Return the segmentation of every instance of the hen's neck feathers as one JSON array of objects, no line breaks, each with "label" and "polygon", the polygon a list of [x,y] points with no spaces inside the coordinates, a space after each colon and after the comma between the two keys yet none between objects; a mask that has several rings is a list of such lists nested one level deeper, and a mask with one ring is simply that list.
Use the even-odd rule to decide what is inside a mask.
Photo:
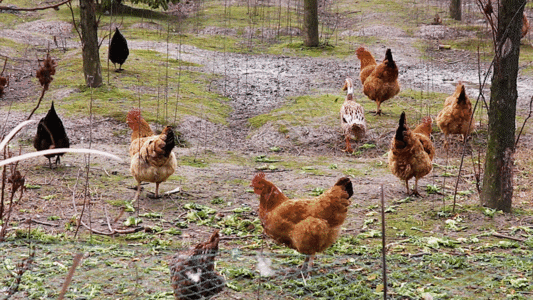
[{"label": "hen's neck feathers", "polygon": [[134,123],[130,126],[133,130],[131,137],[132,141],[136,139],[141,138],[148,137],[154,135],[153,131],[151,129],[149,124],[142,118],[140,120]]},{"label": "hen's neck feathers", "polygon": [[430,117],[426,117],[422,119],[422,123],[417,126],[413,131],[415,133],[420,133],[425,135],[428,137],[430,137],[432,130],[432,120]]},{"label": "hen's neck feathers", "polygon": [[269,211],[273,209],[283,202],[288,199],[274,184],[268,181],[263,179],[264,188],[262,189],[260,197],[260,207],[265,210]]}]

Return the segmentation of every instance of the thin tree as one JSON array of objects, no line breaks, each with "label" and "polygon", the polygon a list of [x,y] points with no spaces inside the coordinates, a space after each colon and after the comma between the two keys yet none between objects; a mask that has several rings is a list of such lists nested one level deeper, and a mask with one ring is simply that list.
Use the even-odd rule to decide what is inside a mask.
[{"label": "thin tree", "polygon": [[523,9],[527,0],[509,0],[499,2],[497,19],[495,46],[495,53],[491,91],[488,126],[488,141],[482,192],[481,197],[481,204],[488,207],[506,212],[511,212],[513,191],[513,169],[515,146],[515,125],[517,94],[517,79]]},{"label": "thin tree", "polygon": [[319,44],[318,18],[318,0],[304,0],[304,22],[303,26],[304,30],[304,45],[308,47],[317,47]]},{"label": "thin tree", "polygon": [[97,33],[98,25],[96,14],[96,4],[94,0],[80,0],[79,4],[80,6],[80,23],[81,33],[80,37],[82,46],[83,69],[86,85],[89,87],[99,87],[102,83],[102,76],[100,59],[99,54],[99,45]]},{"label": "thin tree", "polygon": [[451,0],[450,5],[450,17],[458,21],[461,21],[462,17],[461,2],[461,0]]}]

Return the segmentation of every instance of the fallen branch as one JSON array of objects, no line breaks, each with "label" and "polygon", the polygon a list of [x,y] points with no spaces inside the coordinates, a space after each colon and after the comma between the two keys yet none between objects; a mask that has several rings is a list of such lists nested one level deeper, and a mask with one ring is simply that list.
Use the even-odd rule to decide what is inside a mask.
[{"label": "fallen branch", "polygon": [[68,286],[69,286],[74,274],[75,269],[76,269],[80,262],[83,256],[83,254],[81,253],[77,253],[74,258],[73,263],[68,273],[60,293],[58,297],[58,300],[62,300],[67,291]]},{"label": "fallen branch", "polygon": [[492,235],[493,236],[495,237],[508,239],[520,242],[524,242],[526,240],[514,237],[501,234],[497,232],[493,232]]},{"label": "fallen branch", "polygon": [[141,226],[129,229],[124,230],[114,229],[110,232],[105,232],[99,231],[89,226],[82,221],[80,219],[79,223],[91,232],[95,234],[104,235],[109,236],[117,234],[126,234],[135,233],[140,231],[145,230],[145,227],[141,227]]},{"label": "fallen branch", "polygon": [[5,6],[0,6],[0,10],[22,11],[34,11],[50,9],[54,9],[58,10],[60,6],[68,3],[72,1],[71,0],[68,0],[55,4],[49,6],[32,8],[17,8]]},{"label": "fallen branch", "polygon": [[34,223],[42,225],[56,227],[60,226],[60,224],[52,223],[48,222],[40,221],[33,219],[28,219],[23,221],[29,223]]}]

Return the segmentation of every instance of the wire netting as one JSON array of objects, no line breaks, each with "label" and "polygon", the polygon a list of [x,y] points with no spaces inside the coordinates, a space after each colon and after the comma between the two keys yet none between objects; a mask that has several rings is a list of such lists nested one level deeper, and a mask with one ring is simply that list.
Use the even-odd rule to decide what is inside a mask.
[{"label": "wire netting", "polygon": [[[56,297],[72,263],[72,256],[77,253],[83,253],[82,264],[76,269],[66,299],[174,299],[168,263],[176,254],[183,253],[188,249],[171,249],[155,245],[113,244],[115,245],[34,241],[30,243],[20,240],[3,243],[0,252],[1,266],[0,270],[1,294],[5,295],[14,284],[17,276],[17,264],[28,257],[30,252],[35,251],[32,264],[22,276],[21,286],[23,291],[13,295],[10,299],[51,299]],[[381,256],[363,245],[350,248],[350,254],[336,255],[317,255],[313,269],[304,274],[300,268],[305,256],[286,250],[248,250],[236,248],[217,253],[215,272],[221,275],[225,282],[220,281],[223,289],[212,299],[375,299],[382,298],[383,283],[381,273]],[[389,299],[502,299],[506,297],[514,299],[528,299],[533,292],[533,271],[531,267],[532,257],[522,256],[519,250],[512,254],[492,255],[480,253],[461,253],[450,251],[434,250],[413,255],[401,254],[390,254],[387,258],[389,290]],[[198,270],[193,268],[188,275],[193,279]],[[493,287],[500,287],[498,295],[494,293]],[[200,297],[182,298],[185,299],[200,299]]]}]

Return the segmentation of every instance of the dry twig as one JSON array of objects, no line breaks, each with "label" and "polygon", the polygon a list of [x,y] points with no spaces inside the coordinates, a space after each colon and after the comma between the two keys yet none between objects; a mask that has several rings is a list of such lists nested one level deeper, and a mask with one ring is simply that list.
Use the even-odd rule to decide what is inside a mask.
[{"label": "dry twig", "polygon": [[21,11],[36,11],[41,10],[52,9],[59,10],[59,8],[60,6],[71,2],[71,0],[68,0],[55,4],[43,7],[29,8],[20,8],[5,6],[0,6],[0,11],[2,10]]}]

